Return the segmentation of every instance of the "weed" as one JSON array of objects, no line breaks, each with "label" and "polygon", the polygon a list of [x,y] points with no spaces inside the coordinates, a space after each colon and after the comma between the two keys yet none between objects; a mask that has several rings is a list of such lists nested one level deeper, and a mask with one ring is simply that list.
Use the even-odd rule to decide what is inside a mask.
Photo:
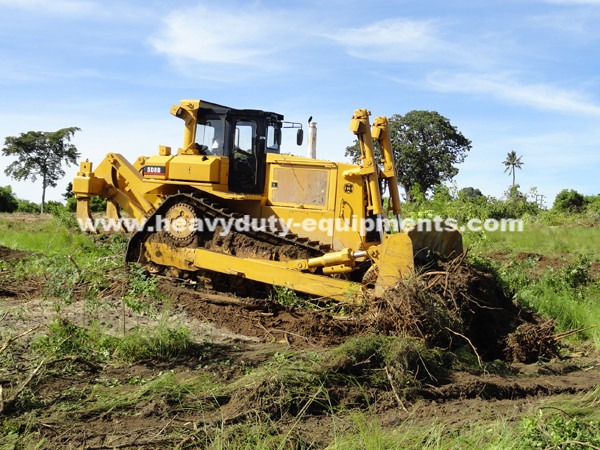
[{"label": "weed", "polygon": [[596,422],[585,422],[580,418],[560,412],[554,412],[547,414],[544,410],[540,409],[537,415],[523,418],[521,424],[523,432],[523,444],[524,448],[546,448],[579,449],[583,446],[597,448],[600,444],[600,424]]},{"label": "weed", "polygon": [[86,398],[81,401],[79,405],[86,405],[89,414],[97,414],[109,411],[118,411],[128,409],[142,401],[162,403],[181,410],[185,409],[210,410],[214,408],[214,404],[209,395],[210,391],[216,387],[205,375],[182,379],[173,369],[146,382],[138,384],[134,383],[124,385],[116,384],[112,386],[102,383],[96,384],[87,394]]},{"label": "weed", "polygon": [[146,329],[135,328],[119,339],[116,347],[117,355],[129,361],[137,361],[149,359],[174,359],[179,357],[186,353],[192,347],[192,343],[189,329],[181,326],[175,326],[167,322],[165,318],[162,318],[157,327],[150,331]]},{"label": "weed", "polygon": [[272,285],[272,291],[270,297],[272,301],[288,306],[297,307],[307,307],[312,308],[312,304],[301,298],[296,291],[284,286]]},{"label": "weed", "polygon": [[152,380],[152,378],[143,378],[139,376],[131,376],[133,377],[129,378],[127,382],[130,384],[140,386],[146,384]]},{"label": "weed", "polygon": [[123,303],[137,313],[150,313],[154,312],[156,304],[164,300],[165,296],[158,288],[158,279],[148,275],[144,267],[140,265],[133,265],[130,270],[129,290],[123,298]]},{"label": "weed", "polygon": [[49,324],[49,330],[47,334],[38,337],[33,343],[32,348],[45,355],[56,357],[75,355],[99,361],[108,359],[112,351],[116,348],[117,342],[116,338],[103,334],[94,326],[89,329],[79,327],[61,318],[58,318]]},{"label": "weed", "polygon": [[345,343],[331,351],[327,365],[336,372],[350,374],[372,385],[387,386],[389,381],[384,370],[392,376],[398,388],[410,388],[419,387],[422,381],[432,381],[445,374],[450,365],[452,359],[451,355],[438,350],[430,349],[423,344],[412,338],[377,335],[369,335],[364,337],[355,337],[348,339]]},{"label": "weed", "polygon": [[65,320],[58,318],[50,324],[48,334],[38,337],[34,343],[32,348],[46,355],[56,357],[72,355],[79,356],[98,361],[106,360],[111,357],[119,357],[129,361],[137,361],[151,359],[174,359],[181,356],[191,349],[192,343],[189,330],[187,328],[168,323],[165,318],[161,319],[157,327],[152,330],[135,328],[122,337],[116,337],[103,334],[97,327],[93,326],[89,329],[79,327]]}]

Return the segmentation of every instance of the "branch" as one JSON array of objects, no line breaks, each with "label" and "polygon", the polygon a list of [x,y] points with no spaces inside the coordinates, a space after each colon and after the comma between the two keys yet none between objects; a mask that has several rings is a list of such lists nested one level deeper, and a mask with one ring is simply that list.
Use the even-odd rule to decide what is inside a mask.
[{"label": "branch", "polygon": [[16,391],[7,402],[2,405],[2,409],[0,409],[0,415],[6,410],[11,408],[16,401],[18,397],[21,393],[29,384],[37,374],[42,367],[45,363],[45,360],[41,360],[43,361],[32,371],[27,379]]},{"label": "branch", "polygon": [[482,361],[475,347],[472,343],[471,340],[464,335],[460,333],[454,331],[447,327],[443,327],[452,333],[459,336],[464,338],[469,344],[473,350],[478,360],[479,365],[482,369],[483,368]]},{"label": "branch", "polygon": [[0,354],[2,354],[8,347],[11,344],[20,338],[30,333],[36,329],[40,327],[40,325],[38,325],[24,332],[17,336],[7,339],[7,340],[0,349]]},{"label": "branch", "polygon": [[385,366],[385,372],[389,383],[391,387],[396,400],[399,406],[406,412],[408,412],[407,408],[405,406],[399,396],[395,388],[393,381],[393,379],[388,369],[388,366]]},{"label": "branch", "polygon": [[23,391],[32,381],[36,377],[43,366],[49,366],[64,361],[69,360],[81,363],[87,366],[94,371],[100,371],[101,367],[91,362],[75,356],[69,356],[46,362],[45,359],[32,371],[28,377],[6,402],[3,402],[1,385],[0,388],[0,415],[6,410],[9,410],[14,404],[17,401],[18,397]]}]

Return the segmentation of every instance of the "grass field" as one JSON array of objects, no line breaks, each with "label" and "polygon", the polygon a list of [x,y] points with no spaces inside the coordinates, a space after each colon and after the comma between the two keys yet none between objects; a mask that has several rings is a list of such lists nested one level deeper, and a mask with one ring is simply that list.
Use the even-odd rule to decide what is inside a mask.
[{"label": "grass field", "polygon": [[465,233],[465,245],[472,247],[474,252],[501,252],[516,253],[521,252],[538,253],[550,257],[563,257],[571,258],[580,254],[587,255],[594,261],[600,260],[600,229],[588,227],[549,227],[538,225],[525,225],[523,232],[486,232],[485,234]]},{"label": "grass field", "polygon": [[[190,297],[177,298],[163,288],[165,282],[124,266],[125,237],[121,235],[90,237],[68,227],[63,221],[50,217],[4,214],[0,216],[0,246],[27,253],[6,253],[0,264],[0,385],[3,389],[0,425],[0,448],[124,447],[161,448],[326,448],[338,449],[425,448],[597,448],[600,444],[600,327],[584,330],[561,341],[560,358],[543,358],[532,364],[514,364],[504,361],[479,361],[468,344],[455,350],[428,348],[414,338],[368,333],[334,343],[303,341],[294,327],[282,335],[269,321],[276,310],[257,312],[255,335],[219,329],[237,314],[251,314],[224,304],[196,313]],[[522,233],[465,234],[472,264],[494,276],[499,287],[521,305],[557,322],[556,333],[600,325],[599,229],[590,227],[548,228],[529,224]],[[334,320],[330,309],[293,312],[292,316],[318,315],[320,321],[351,320],[346,310]],[[209,311],[222,312],[223,320],[207,328]],[[215,294],[199,290],[193,298],[210,300]],[[245,300],[231,295],[230,303]]]}]

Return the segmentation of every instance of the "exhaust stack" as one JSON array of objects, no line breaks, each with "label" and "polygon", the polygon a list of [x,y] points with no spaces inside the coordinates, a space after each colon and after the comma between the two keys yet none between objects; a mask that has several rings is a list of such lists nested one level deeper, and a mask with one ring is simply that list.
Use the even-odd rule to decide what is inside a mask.
[{"label": "exhaust stack", "polygon": [[312,159],[316,159],[316,155],[317,133],[317,129],[316,127],[317,123],[309,121],[308,137],[307,142],[307,157]]}]

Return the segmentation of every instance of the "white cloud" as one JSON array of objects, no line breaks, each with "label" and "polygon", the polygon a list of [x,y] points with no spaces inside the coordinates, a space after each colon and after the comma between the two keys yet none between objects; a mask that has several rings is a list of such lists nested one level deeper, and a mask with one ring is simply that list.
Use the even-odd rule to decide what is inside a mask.
[{"label": "white cloud", "polygon": [[[549,29],[553,32],[558,31],[562,40],[568,37],[567,43],[571,41],[572,39],[594,41],[600,38],[600,32],[597,25],[600,14],[600,8],[578,7],[572,8],[552,8],[550,12],[533,18],[533,23],[542,30]],[[600,6],[600,0],[597,0],[596,5]],[[589,2],[588,6],[593,4]],[[584,6],[584,3],[579,4]]]},{"label": "white cloud", "polygon": [[302,36],[302,27],[297,26],[291,12],[285,13],[263,9],[251,4],[245,4],[243,14],[239,9],[211,8],[200,5],[193,9],[172,11],[164,20],[164,27],[150,41],[156,50],[181,64],[192,62],[204,64],[232,64],[236,65],[262,67],[266,70],[271,70],[281,64],[274,55],[284,49],[293,47]]},{"label": "white cloud", "polygon": [[349,28],[341,29],[327,36],[345,47],[347,53],[353,56],[378,62],[394,63],[415,62],[428,62],[462,64],[482,64],[483,57],[474,58],[473,53],[484,55],[473,42],[462,45],[445,38],[439,20],[427,20],[423,21],[400,18],[392,18],[358,28]]},{"label": "white cloud", "polygon": [[523,83],[513,78],[508,74],[491,74],[460,73],[452,74],[438,72],[429,76],[427,81],[430,86],[438,91],[447,92],[474,94],[482,94],[499,99],[506,102],[530,106],[541,110],[556,111],[586,115],[600,116],[600,106],[593,103],[582,93],[561,88],[554,85],[541,83]]}]

